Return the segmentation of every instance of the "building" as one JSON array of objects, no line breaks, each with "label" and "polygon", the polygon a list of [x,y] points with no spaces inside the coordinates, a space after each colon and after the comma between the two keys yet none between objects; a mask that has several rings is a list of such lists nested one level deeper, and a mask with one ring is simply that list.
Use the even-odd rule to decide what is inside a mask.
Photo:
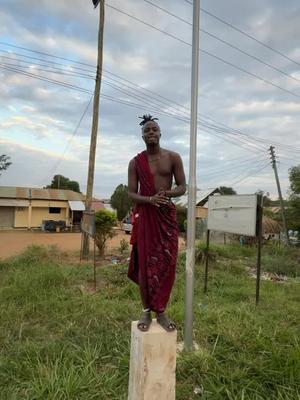
[{"label": "building", "polygon": [[[215,189],[207,190],[206,191],[202,190],[197,190],[196,199],[196,218],[199,219],[207,219],[208,215],[208,208],[204,206],[208,201],[209,196],[220,193],[218,188]],[[178,203],[181,204],[186,207],[188,206],[188,195],[186,194],[179,198]]]},{"label": "building", "polygon": [[41,227],[44,220],[64,221],[68,227],[81,221],[82,212],[85,208],[84,201],[86,197],[82,194],[70,190],[54,189],[44,189],[17,187],[0,187],[0,229],[23,228],[29,229]]}]

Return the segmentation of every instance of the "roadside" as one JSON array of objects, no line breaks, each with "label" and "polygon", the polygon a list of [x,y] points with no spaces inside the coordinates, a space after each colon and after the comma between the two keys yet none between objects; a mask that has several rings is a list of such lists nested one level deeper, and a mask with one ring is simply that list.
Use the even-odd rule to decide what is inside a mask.
[{"label": "roadside", "polygon": [[[63,251],[80,251],[81,237],[81,233],[55,233],[36,231],[21,231],[12,230],[8,231],[0,231],[0,258],[4,258],[13,256],[23,251],[28,246],[33,244],[38,245],[44,245],[48,246],[52,245],[56,245]],[[129,244],[130,239],[130,235],[125,234],[122,230],[117,230],[117,235],[110,240],[109,241],[107,246],[108,250],[119,247],[122,239],[126,240]]]},{"label": "roadside", "polygon": [[[24,231],[11,230],[7,231],[0,231],[0,258],[7,258],[16,255],[24,250],[28,246],[33,244],[38,245],[45,245],[47,246],[56,245],[63,251],[73,252],[80,251],[81,237],[81,233],[58,233],[35,231]],[[116,230],[116,236],[109,240],[107,244],[107,252],[120,247],[120,243],[122,239],[129,243],[130,239],[130,235],[119,229]],[[180,237],[179,242],[179,247],[181,250],[184,246],[184,241]]]}]

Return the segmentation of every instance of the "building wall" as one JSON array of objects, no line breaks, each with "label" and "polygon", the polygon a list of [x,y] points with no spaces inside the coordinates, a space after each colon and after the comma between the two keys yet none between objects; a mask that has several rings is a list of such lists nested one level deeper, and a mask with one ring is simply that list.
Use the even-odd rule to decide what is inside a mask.
[{"label": "building wall", "polygon": [[28,226],[28,217],[29,211],[28,207],[15,207],[15,216],[14,227],[17,228],[27,228]]},{"label": "building wall", "polygon": [[196,218],[200,218],[204,219],[208,218],[208,209],[204,207],[198,206],[196,206]]},{"label": "building wall", "polygon": [[42,221],[45,220],[52,220],[57,221],[62,220],[67,222],[66,213],[67,209],[65,208],[61,208],[60,213],[61,214],[55,214],[49,213],[49,207],[33,207],[32,210],[31,223],[31,227],[39,227],[42,225]]}]

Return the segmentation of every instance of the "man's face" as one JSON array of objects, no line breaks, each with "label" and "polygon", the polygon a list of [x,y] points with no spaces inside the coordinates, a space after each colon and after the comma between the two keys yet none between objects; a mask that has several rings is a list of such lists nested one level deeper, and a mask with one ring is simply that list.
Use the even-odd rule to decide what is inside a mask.
[{"label": "man's face", "polygon": [[146,123],[143,128],[143,138],[146,144],[158,144],[161,136],[159,125],[156,122],[150,121]]}]

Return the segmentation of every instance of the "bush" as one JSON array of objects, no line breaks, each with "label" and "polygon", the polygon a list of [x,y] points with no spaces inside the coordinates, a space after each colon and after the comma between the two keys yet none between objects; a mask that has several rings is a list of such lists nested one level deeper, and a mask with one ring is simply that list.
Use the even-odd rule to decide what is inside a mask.
[{"label": "bush", "polygon": [[176,205],[176,210],[178,227],[180,232],[185,232],[185,224],[184,226],[187,216],[187,209],[186,207],[179,204],[180,205]]},{"label": "bush", "polygon": [[122,254],[128,250],[129,248],[129,244],[125,239],[121,239],[120,241],[120,245],[119,250],[121,254]]},{"label": "bush", "polygon": [[100,256],[104,255],[105,246],[108,239],[113,237],[115,234],[113,227],[116,225],[117,221],[116,215],[112,212],[104,209],[101,209],[95,213],[96,231],[95,239],[95,243],[98,248]]}]

